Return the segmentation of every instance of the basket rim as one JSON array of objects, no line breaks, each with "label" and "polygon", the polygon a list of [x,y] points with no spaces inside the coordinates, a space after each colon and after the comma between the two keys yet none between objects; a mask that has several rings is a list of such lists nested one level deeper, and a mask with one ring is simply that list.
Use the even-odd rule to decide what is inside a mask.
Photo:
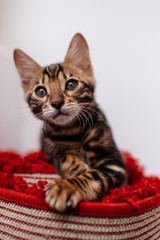
[{"label": "basket rim", "polygon": [[[115,217],[113,218],[120,217],[126,217],[139,215],[152,210],[157,207],[160,206],[160,192],[155,195],[135,202],[129,200],[126,202],[118,203],[114,203],[92,202],[81,202],[77,208],[75,209],[69,210],[64,213],[71,215],[85,216],[92,217],[106,217],[110,218]],[[42,210],[52,211],[53,212],[49,207],[43,198],[39,198],[36,196],[22,192],[20,192],[10,189],[8,189],[0,187],[0,199],[4,201],[16,203],[23,206],[30,207]]]}]

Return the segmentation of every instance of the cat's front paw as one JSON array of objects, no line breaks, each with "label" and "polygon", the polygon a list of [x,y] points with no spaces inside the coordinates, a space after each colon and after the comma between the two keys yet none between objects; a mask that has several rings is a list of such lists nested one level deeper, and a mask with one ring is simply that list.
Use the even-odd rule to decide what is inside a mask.
[{"label": "cat's front paw", "polygon": [[75,186],[67,181],[67,179],[62,179],[64,180],[59,180],[53,183],[47,185],[45,189],[46,191],[46,201],[52,209],[54,209],[60,212],[62,212],[66,210],[68,208],[75,208],[80,201],[82,200],[82,196],[81,194]]}]

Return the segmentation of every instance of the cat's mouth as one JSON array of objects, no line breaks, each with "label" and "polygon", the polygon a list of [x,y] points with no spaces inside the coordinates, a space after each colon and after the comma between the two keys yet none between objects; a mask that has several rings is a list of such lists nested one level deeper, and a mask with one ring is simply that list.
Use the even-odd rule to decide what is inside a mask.
[{"label": "cat's mouth", "polygon": [[61,110],[53,109],[55,110],[50,110],[43,113],[44,119],[45,119],[50,122],[55,124],[58,125],[62,126],[70,124],[75,118],[76,116],[73,112],[65,109],[59,109]]},{"label": "cat's mouth", "polygon": [[71,114],[64,112],[63,112],[59,110],[56,114],[52,116],[52,119],[54,119],[58,117],[59,116],[67,116]]}]

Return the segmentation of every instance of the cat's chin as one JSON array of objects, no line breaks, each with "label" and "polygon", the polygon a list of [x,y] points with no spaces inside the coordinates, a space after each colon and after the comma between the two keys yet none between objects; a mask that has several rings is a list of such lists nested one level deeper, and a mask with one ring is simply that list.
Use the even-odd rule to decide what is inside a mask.
[{"label": "cat's chin", "polygon": [[75,115],[64,114],[60,113],[60,115],[59,113],[56,117],[47,119],[52,123],[59,126],[67,126],[74,122],[76,117]]}]

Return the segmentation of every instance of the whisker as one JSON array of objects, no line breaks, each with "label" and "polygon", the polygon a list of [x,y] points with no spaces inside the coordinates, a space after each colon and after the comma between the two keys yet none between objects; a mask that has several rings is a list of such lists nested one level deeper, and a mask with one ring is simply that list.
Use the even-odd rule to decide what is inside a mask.
[{"label": "whisker", "polygon": [[88,118],[85,113],[81,110],[80,109],[80,113],[84,116],[87,121],[89,125],[90,131],[92,128],[90,122]]},{"label": "whisker", "polygon": [[[99,111],[99,109],[96,105],[95,103],[79,103],[76,105],[83,107],[84,105],[85,109],[94,111],[96,113],[102,118],[105,123],[105,119],[103,115],[99,113],[100,112],[93,108],[97,108]],[[71,103],[69,104],[73,105],[76,103]]]},{"label": "whisker", "polygon": [[[105,122],[105,119],[103,115],[99,113],[99,111],[95,110],[94,108],[97,108],[99,110],[99,108],[95,104],[92,104],[92,106],[89,106],[90,104],[88,104],[88,107],[85,106],[86,109],[89,109],[95,112],[95,113],[97,113],[103,120]],[[83,107],[83,104],[80,104]],[[85,105],[87,105],[86,103]],[[95,107],[93,108],[93,107]]]},{"label": "whisker", "polygon": [[[77,110],[76,109],[72,109],[79,121],[79,122],[81,126],[81,119],[79,115]],[[83,125],[83,124],[82,123],[82,125]]]},{"label": "whisker", "polygon": [[[72,107],[72,110],[75,106],[80,109],[79,110],[79,112],[82,114],[80,115],[84,122],[84,118],[87,120],[91,131],[91,129],[92,129],[94,124],[92,114],[91,116],[91,112],[90,114],[88,110],[87,112],[87,110],[83,108],[83,109],[79,108],[79,106],[80,106],[79,102],[78,104],[74,103],[69,103],[68,105]],[[88,114],[91,120],[91,124],[89,118],[86,116],[85,112]]]},{"label": "whisker", "polygon": [[78,105],[79,104],[73,103],[69,103],[68,105],[67,103],[67,107],[66,105],[67,109],[70,109],[71,106],[72,108],[71,107],[72,111],[76,114],[76,116],[78,119],[80,123],[80,126],[82,122],[82,128],[83,126],[82,132],[83,132],[85,128],[85,124],[84,119],[81,115],[80,113],[80,109]]},{"label": "whisker", "polygon": [[92,116],[86,109],[84,110],[85,109],[81,110],[84,111],[90,116],[92,127],[93,129],[94,124]]},{"label": "whisker", "polygon": [[100,119],[101,117],[104,122],[105,122],[105,118],[102,116],[104,115],[102,115],[97,111],[96,110],[91,108],[86,108],[92,110],[93,111],[99,115],[100,117]]}]

